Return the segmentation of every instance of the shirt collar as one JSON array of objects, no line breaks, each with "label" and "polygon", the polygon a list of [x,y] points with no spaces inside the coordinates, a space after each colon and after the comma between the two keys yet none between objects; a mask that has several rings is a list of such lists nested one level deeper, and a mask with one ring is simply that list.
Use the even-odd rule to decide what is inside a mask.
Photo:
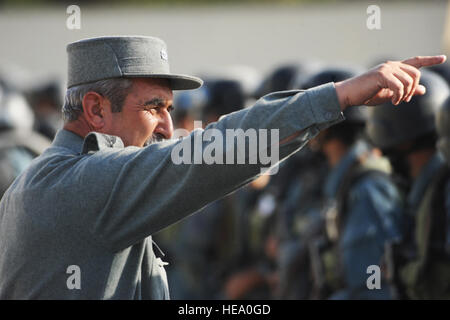
[{"label": "shirt collar", "polygon": [[57,132],[52,144],[53,147],[61,147],[69,149],[74,152],[76,153],[80,153],[81,152],[84,139],[80,136],[70,131],[63,129],[62,129]]}]

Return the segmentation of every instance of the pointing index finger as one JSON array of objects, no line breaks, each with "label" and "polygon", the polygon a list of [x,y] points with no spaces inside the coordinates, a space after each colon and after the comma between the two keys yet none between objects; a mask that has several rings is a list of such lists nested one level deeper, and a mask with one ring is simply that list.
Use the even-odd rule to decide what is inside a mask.
[{"label": "pointing index finger", "polygon": [[445,55],[440,55],[436,56],[419,56],[412,58],[407,59],[401,62],[407,64],[408,64],[417,68],[423,67],[426,66],[430,66],[444,63],[447,59]]}]

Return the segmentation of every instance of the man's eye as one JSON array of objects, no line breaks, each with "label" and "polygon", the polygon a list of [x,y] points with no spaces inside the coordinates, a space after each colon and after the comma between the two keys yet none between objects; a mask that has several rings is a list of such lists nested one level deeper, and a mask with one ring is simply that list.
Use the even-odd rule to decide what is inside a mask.
[{"label": "man's eye", "polygon": [[154,109],[156,108],[148,107],[144,109],[144,111],[148,112],[152,115],[155,115],[157,111]]},{"label": "man's eye", "polygon": [[[151,114],[155,114],[161,111],[163,107],[155,106],[147,106],[149,107],[145,107],[145,111],[147,111],[151,113]],[[174,109],[174,107],[173,106],[169,106],[167,109],[168,112],[172,112]]]}]

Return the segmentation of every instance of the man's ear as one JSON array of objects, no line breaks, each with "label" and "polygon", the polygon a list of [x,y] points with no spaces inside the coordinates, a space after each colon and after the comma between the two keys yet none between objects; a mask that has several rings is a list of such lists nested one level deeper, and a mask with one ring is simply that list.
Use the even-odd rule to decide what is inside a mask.
[{"label": "man's ear", "polygon": [[102,129],[105,125],[105,114],[106,110],[105,109],[107,100],[101,95],[95,92],[91,91],[84,95],[82,103],[84,114],[86,119],[90,126],[91,126],[96,130]]}]

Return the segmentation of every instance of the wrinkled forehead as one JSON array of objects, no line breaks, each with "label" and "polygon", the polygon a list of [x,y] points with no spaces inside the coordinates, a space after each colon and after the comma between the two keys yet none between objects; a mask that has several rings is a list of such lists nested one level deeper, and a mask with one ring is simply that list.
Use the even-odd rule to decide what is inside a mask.
[{"label": "wrinkled forehead", "polygon": [[170,86],[169,80],[165,79],[133,78],[135,79],[131,79],[133,84],[129,95],[132,99],[137,100],[147,101],[154,100],[159,102],[158,104],[165,102],[172,103],[173,97],[173,92]]}]

